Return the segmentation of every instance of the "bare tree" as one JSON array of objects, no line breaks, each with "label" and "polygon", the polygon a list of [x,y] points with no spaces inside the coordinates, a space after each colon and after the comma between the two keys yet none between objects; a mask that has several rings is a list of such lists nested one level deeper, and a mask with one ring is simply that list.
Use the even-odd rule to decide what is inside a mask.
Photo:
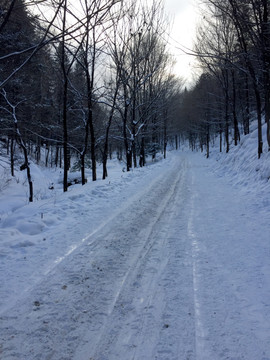
[{"label": "bare tree", "polygon": [[[114,28],[117,35],[113,38],[114,42],[112,54],[112,59],[115,68],[118,72],[120,80],[120,84],[117,108],[122,118],[122,127],[124,146],[126,154],[127,170],[128,172],[132,166],[137,167],[137,152],[140,135],[142,140],[140,143],[141,151],[140,158],[144,159],[144,134],[149,123],[155,116],[155,110],[154,103],[157,99],[157,94],[153,91],[155,83],[165,69],[168,57],[165,44],[160,38],[164,35],[165,27],[166,23],[162,15],[162,7],[160,2],[154,2],[148,6],[131,0],[122,10],[125,14],[122,21],[118,22]],[[143,164],[144,160],[139,161]],[[137,16],[133,16],[136,12]]]},{"label": "bare tree", "polygon": [[208,54],[208,56],[199,56],[198,59],[204,70],[204,72],[208,72],[216,77],[219,82],[224,95],[224,123],[226,147],[226,152],[229,151],[230,142],[229,138],[230,118],[230,113],[233,112],[234,138],[235,144],[236,146],[239,135],[238,122],[235,108],[236,104],[235,93],[235,69],[233,65],[235,59],[236,37],[232,21],[222,12],[214,6],[209,6],[209,15],[205,15],[205,20],[197,32],[197,39],[195,47],[198,54]]},{"label": "bare tree", "polygon": [[[249,124],[249,80],[251,82],[256,102],[256,108],[258,124],[258,157],[260,157],[263,150],[262,127],[262,105],[264,100],[265,116],[267,124],[267,140],[270,141],[269,128],[269,30],[269,2],[266,0],[242,0],[240,1],[232,0],[220,1],[206,0],[205,3],[211,14],[211,29],[208,27],[204,33],[208,39],[211,37],[211,44],[218,42],[212,39],[222,39],[223,48],[214,47],[202,48],[198,44],[197,53],[207,67],[213,69],[211,64],[215,63],[216,69],[221,73],[225,68],[225,73],[229,71],[227,81],[226,82],[231,85],[230,102],[232,108],[234,131],[234,140],[236,145],[239,134],[237,123],[236,103],[237,103],[236,75],[241,74],[244,79],[245,86],[242,85],[243,98],[246,99],[246,106],[244,123],[245,133],[248,132]],[[229,52],[223,47],[233,35],[233,42]],[[214,38],[213,30],[216,26],[216,33]],[[229,23],[229,28],[222,26]],[[229,29],[229,33],[226,35],[226,29]],[[222,66],[225,62],[226,67]]]},{"label": "bare tree", "polygon": [[23,152],[24,156],[24,163],[25,164],[21,165],[20,170],[25,170],[25,168],[27,172],[27,176],[29,187],[29,202],[33,202],[33,185],[31,175],[30,164],[29,164],[27,148],[23,138],[18,124],[18,120],[16,112],[16,110],[19,105],[19,103],[15,104],[12,104],[8,99],[6,91],[3,89],[1,89],[1,94],[4,98],[6,102],[7,106],[8,107],[0,107],[5,111],[12,117],[15,130],[16,138],[16,140],[18,143]]}]

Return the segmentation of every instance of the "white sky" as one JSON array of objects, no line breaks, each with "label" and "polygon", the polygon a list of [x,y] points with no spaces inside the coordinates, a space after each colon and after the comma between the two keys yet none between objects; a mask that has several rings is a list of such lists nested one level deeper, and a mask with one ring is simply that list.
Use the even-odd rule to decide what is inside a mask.
[{"label": "white sky", "polygon": [[164,0],[165,10],[172,19],[172,23],[170,45],[170,50],[175,57],[177,63],[175,64],[174,72],[178,75],[186,79],[187,79],[187,83],[191,83],[193,74],[192,65],[195,59],[191,56],[186,55],[178,48],[181,47],[192,48],[192,42],[195,37],[196,21],[198,13],[196,5],[196,0]]},{"label": "white sky", "polygon": [[[194,57],[185,54],[181,48],[192,49],[198,15],[198,0],[164,0],[164,9],[169,18],[171,29],[170,28],[169,50],[174,56],[176,63],[174,67],[174,73],[179,76],[185,79],[187,87],[192,83],[194,71],[192,65],[194,62]],[[77,0],[69,0],[78,5]]]}]

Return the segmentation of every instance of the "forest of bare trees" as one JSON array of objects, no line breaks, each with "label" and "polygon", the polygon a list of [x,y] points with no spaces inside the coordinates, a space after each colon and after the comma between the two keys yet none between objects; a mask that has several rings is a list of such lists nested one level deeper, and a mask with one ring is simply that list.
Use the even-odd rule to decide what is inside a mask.
[{"label": "forest of bare trees", "polygon": [[81,181],[84,185],[86,181],[85,168],[90,166],[94,182],[97,178],[97,162],[103,165],[103,180],[108,176],[107,160],[112,152],[117,153],[119,158],[125,160],[127,172],[133,167],[145,165],[146,156],[150,156],[154,159],[158,151],[162,151],[165,157],[168,139],[173,139],[180,134],[177,124],[177,112],[182,82],[171,73],[172,59],[168,51],[166,38],[168,23],[163,10],[162,3],[154,0],[151,4],[133,0],[126,1],[116,0],[81,0],[75,2],[71,0],[0,0],[0,40],[1,44],[0,65],[0,139],[9,158],[11,172],[13,176],[16,162],[15,149],[20,150],[24,157],[19,165],[22,170],[26,170],[29,186],[29,201],[33,201],[33,184],[31,178],[31,161],[41,162],[48,166],[55,166],[63,168],[63,190],[67,191],[71,160],[75,160],[81,172]]},{"label": "forest of bare trees", "polygon": [[[220,151],[229,151],[231,143],[239,144],[240,134],[249,134],[251,119],[257,119],[258,137],[258,158],[260,158],[263,150],[263,142],[267,143],[270,150],[270,129],[269,125],[270,111],[269,103],[270,79],[270,6],[269,0],[205,0],[201,9],[202,20],[198,28],[195,47],[192,55],[197,57],[199,66],[202,72],[200,78],[191,90],[184,92],[181,115],[186,134],[192,147],[199,143],[202,148],[206,148],[209,157],[209,142],[211,138],[219,136],[220,142]],[[267,128],[267,137],[263,138],[262,127],[265,121]]]},{"label": "forest of bare trees", "polygon": [[[107,162],[112,153],[117,154],[119,160],[124,161],[126,170],[145,165],[147,157],[155,158],[159,151],[166,157],[168,141],[178,148],[180,137],[187,139],[192,149],[199,147],[209,155],[211,141],[218,138],[220,151],[229,152],[232,143],[238,146],[241,136],[249,133],[251,120],[256,119],[258,132],[258,158],[262,156],[264,142],[270,147],[270,32],[269,14],[270,5],[268,0],[204,0],[201,10],[202,20],[198,26],[195,47],[189,54],[196,57],[200,75],[193,87],[183,90],[183,81],[172,74],[173,59],[168,50],[168,22],[161,0],[149,2],[130,0],[82,0],[75,2],[71,0],[0,0],[0,40],[1,44],[0,65],[0,141],[9,159],[7,164],[13,177],[15,165],[26,172],[29,185],[29,201],[33,201],[33,183],[31,177],[31,161],[63,169],[63,190],[67,191],[69,184],[68,176],[72,163],[81,173],[81,184],[86,184],[86,168],[91,169],[93,182],[97,179],[97,164],[102,164],[104,180],[108,175]],[[262,129],[265,122],[267,128],[265,140]],[[15,157],[16,151],[21,153],[20,161]]]}]

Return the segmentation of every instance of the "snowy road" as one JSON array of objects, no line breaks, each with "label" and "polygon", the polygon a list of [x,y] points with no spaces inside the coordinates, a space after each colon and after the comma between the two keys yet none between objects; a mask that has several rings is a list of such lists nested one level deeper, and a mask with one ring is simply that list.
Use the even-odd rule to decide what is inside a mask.
[{"label": "snowy road", "polygon": [[[197,154],[176,154],[161,167],[153,165],[153,169],[122,187],[121,196],[115,192],[111,193],[103,214],[83,239],[77,239],[74,231],[74,245],[60,255],[45,272],[41,266],[39,276],[27,292],[22,292],[10,307],[6,303],[0,311],[0,359],[39,360],[47,359],[102,360],[223,360],[227,359],[270,360],[270,274],[269,209],[258,207],[251,199],[212,172],[206,160]],[[87,223],[89,213],[80,221]]]}]

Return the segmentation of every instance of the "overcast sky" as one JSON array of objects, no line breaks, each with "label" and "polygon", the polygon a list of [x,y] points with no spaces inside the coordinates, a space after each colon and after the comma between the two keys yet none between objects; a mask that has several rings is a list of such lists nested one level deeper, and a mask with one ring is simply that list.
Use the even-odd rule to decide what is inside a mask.
[{"label": "overcast sky", "polygon": [[170,50],[174,55],[176,59],[177,63],[175,67],[175,73],[180,76],[189,79],[189,83],[191,82],[192,74],[192,62],[195,60],[190,56],[185,55],[181,50],[177,49],[177,47],[183,46],[187,48],[192,48],[193,42],[195,35],[196,23],[198,15],[198,5],[196,8],[196,0],[164,0],[165,10],[172,19],[173,25],[171,29]]}]

